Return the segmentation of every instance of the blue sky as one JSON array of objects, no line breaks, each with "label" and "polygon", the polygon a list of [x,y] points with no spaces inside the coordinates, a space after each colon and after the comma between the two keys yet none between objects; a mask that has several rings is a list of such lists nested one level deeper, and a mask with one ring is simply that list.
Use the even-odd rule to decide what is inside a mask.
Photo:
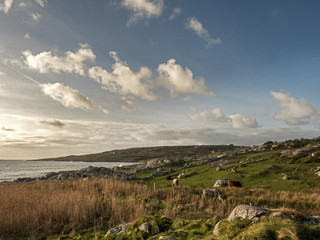
[{"label": "blue sky", "polygon": [[320,45],[318,1],[261,1],[128,0],[91,1],[79,0],[0,0],[0,159],[28,159],[100,152],[107,150],[140,146],[218,144],[254,145],[270,140],[279,141],[292,138],[310,138],[320,135],[319,77]]}]

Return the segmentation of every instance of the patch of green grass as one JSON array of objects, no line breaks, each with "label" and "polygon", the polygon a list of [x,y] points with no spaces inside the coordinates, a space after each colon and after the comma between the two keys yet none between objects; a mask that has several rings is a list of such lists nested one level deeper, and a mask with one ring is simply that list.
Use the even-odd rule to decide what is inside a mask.
[{"label": "patch of green grass", "polygon": [[[311,192],[315,188],[320,188],[319,177],[314,174],[313,169],[319,165],[317,164],[299,164],[297,163],[289,164],[278,157],[276,157],[279,151],[270,151],[272,152],[267,152],[241,155],[232,157],[230,158],[231,164],[222,166],[223,170],[221,171],[216,171],[216,167],[204,165],[183,170],[169,175],[176,178],[180,173],[184,172],[186,177],[179,179],[179,185],[188,185],[194,187],[208,188],[213,186],[216,180],[221,179],[230,179],[240,181],[245,188],[257,188],[268,189],[274,191],[284,191],[307,192]],[[172,181],[166,180],[167,175],[163,176],[157,177],[144,181],[150,186],[165,187],[169,187]],[[229,171],[234,167],[238,168],[237,169],[236,173]],[[289,176],[288,180],[283,179],[284,174]],[[255,161],[265,159],[265,161],[255,162],[251,163],[250,161]],[[245,165],[244,162],[250,162]]]}]

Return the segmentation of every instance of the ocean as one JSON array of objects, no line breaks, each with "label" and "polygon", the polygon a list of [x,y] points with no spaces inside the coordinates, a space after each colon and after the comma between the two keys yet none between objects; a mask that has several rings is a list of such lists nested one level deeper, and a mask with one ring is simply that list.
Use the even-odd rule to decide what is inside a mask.
[{"label": "ocean", "polygon": [[18,178],[33,177],[40,177],[45,175],[50,172],[68,171],[73,170],[77,170],[91,166],[98,167],[104,167],[111,168],[117,166],[123,166],[135,164],[135,163],[106,162],[71,162],[49,161],[37,161],[15,160],[0,160],[0,182],[7,181],[12,181]]}]

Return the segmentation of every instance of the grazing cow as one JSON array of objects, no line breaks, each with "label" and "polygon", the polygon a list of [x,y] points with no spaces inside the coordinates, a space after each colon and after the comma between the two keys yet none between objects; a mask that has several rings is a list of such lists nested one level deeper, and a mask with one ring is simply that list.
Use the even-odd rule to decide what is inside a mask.
[{"label": "grazing cow", "polygon": [[178,186],[179,183],[178,179],[173,179],[172,186],[175,187],[173,186]]},{"label": "grazing cow", "polygon": [[242,184],[238,181],[228,180],[228,187],[242,187]]}]

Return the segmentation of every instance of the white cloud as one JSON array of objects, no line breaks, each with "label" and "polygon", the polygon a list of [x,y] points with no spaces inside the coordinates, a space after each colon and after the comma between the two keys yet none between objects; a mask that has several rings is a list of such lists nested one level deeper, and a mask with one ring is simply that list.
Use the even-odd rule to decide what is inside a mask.
[{"label": "white cloud", "polygon": [[54,56],[51,51],[42,52],[34,56],[31,51],[27,50],[22,52],[25,59],[24,62],[27,67],[33,70],[35,70],[41,73],[48,73],[50,72],[59,73],[63,72],[68,73],[73,73],[81,75],[85,75],[84,66],[84,61],[94,61],[96,57],[92,51],[87,44],[81,44],[81,46],[77,52],[72,52],[68,51],[65,53],[65,57]]},{"label": "white cloud", "polygon": [[209,46],[221,43],[221,42],[220,38],[215,38],[217,39],[211,38],[209,31],[205,28],[203,27],[202,23],[197,20],[197,19],[193,17],[189,19],[188,20],[185,26],[187,27],[185,28],[192,30],[201,38],[207,43],[207,46]]},{"label": "white cloud", "polygon": [[162,13],[164,5],[162,0],[122,0],[121,5],[131,11],[133,11],[133,15],[127,22],[129,25],[136,22],[137,21],[144,18],[149,19],[153,17],[159,17]]},{"label": "white cloud", "polygon": [[1,2],[0,5],[0,11],[6,14],[8,13],[13,4],[13,0],[5,0]]},{"label": "white cloud", "polygon": [[52,128],[39,128],[37,120],[44,118],[28,116],[6,115],[0,113],[0,118],[1,122],[8,122],[7,126],[17,131],[3,131],[0,138],[1,157],[4,159],[26,159],[26,155],[30,159],[68,155],[75,154],[95,153],[115,149],[120,149],[134,147],[161,146],[173,145],[222,144],[251,145],[261,144],[269,140],[276,141],[282,141],[295,138],[311,138],[320,135],[320,131],[316,129],[310,130],[301,129],[296,127],[277,129],[267,129],[259,128],[245,130],[233,129],[211,128],[173,127],[151,124],[144,124],[117,122],[87,121],[83,121],[76,119],[58,119],[69,126],[58,130]]},{"label": "white cloud", "polygon": [[46,0],[35,0],[37,4],[38,4],[42,7],[46,7],[45,6],[47,2]]},{"label": "white cloud", "polygon": [[63,85],[62,83],[45,83],[47,84],[42,84],[40,85],[44,94],[51,97],[54,100],[61,103],[64,106],[68,108],[80,108],[85,110],[89,110],[93,108],[93,106],[92,102],[89,98],[85,96],[80,94],[78,90],[72,89],[71,87]]},{"label": "white cloud", "polygon": [[270,91],[271,96],[277,101],[280,107],[280,110],[273,115],[274,119],[278,120],[282,120],[289,124],[295,125],[308,123],[307,122],[306,120],[311,120],[315,118],[316,118],[319,113],[318,112],[307,100],[302,98],[298,100],[291,96],[291,94],[288,94],[281,92]]},{"label": "white cloud", "polygon": [[170,96],[175,97],[179,95],[194,94],[199,94],[213,96],[213,92],[208,90],[205,84],[205,80],[200,77],[196,79],[193,78],[193,74],[191,70],[187,67],[183,68],[181,65],[177,64],[175,59],[170,59],[167,63],[159,64],[158,69],[159,76],[158,83],[161,86],[166,88],[170,90]]},{"label": "white cloud", "polygon": [[41,14],[37,13],[29,13],[29,15],[32,19],[34,22],[39,22],[41,17]]},{"label": "white cloud", "polygon": [[133,72],[130,68],[126,63],[121,61],[117,56],[116,52],[110,52],[110,55],[114,58],[115,62],[112,66],[112,72],[109,73],[108,71],[99,67],[93,67],[89,69],[88,74],[91,78],[98,82],[106,89],[114,93],[117,93],[123,96],[129,95],[150,101],[155,100],[156,96],[150,91],[149,86],[149,81],[151,77],[152,73],[150,69],[146,67],[141,67],[138,72]]},{"label": "white cloud", "polygon": [[257,128],[258,124],[255,118],[251,116],[246,117],[241,115],[242,114],[234,114],[227,116],[218,108],[213,109],[210,111],[200,111],[196,108],[192,108],[193,112],[192,114],[189,114],[189,118],[194,121],[200,121],[213,124],[219,123],[228,124],[232,126],[232,127],[236,129],[240,129]]},{"label": "white cloud", "polygon": [[31,37],[30,38],[30,33],[26,33],[24,36],[24,39],[30,39]]},{"label": "white cloud", "polygon": [[170,16],[169,17],[170,20],[174,20],[176,16],[180,14],[182,12],[181,8],[174,8]]},{"label": "white cloud", "polygon": [[114,58],[115,62],[112,66],[112,73],[100,67],[96,66],[89,69],[88,76],[98,82],[106,89],[121,96],[120,104],[124,110],[129,110],[136,98],[138,98],[149,101],[153,101],[160,98],[150,89],[155,88],[167,88],[170,92],[170,97],[176,97],[180,95],[197,94],[212,96],[215,95],[207,89],[204,78],[194,78],[192,72],[188,67],[184,68],[180,65],[176,63],[174,59],[170,59],[167,63],[159,64],[157,71],[158,75],[155,80],[151,80],[152,72],[148,67],[141,67],[138,72],[134,72],[127,64],[127,63],[120,60],[115,52],[110,52],[110,55]]},{"label": "white cloud", "polygon": [[54,119],[46,119],[44,120],[39,120],[38,122],[41,124],[51,126],[51,127],[62,128],[66,126],[66,124],[58,120]]},{"label": "white cloud", "polygon": [[235,128],[240,129],[257,128],[258,126],[258,124],[255,118],[251,116],[246,116],[248,117],[243,116],[240,114],[231,114],[233,115],[229,115],[228,118],[231,119],[231,123],[234,129]]}]

